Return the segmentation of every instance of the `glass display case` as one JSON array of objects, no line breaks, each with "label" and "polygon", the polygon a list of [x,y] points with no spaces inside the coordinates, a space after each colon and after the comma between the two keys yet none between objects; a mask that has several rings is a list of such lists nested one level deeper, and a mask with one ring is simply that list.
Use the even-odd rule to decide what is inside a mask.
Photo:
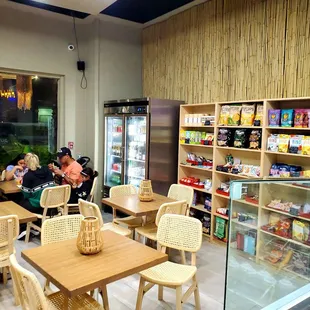
[{"label": "glass display case", "polygon": [[227,259],[225,301],[225,309],[262,309],[276,303],[289,296],[294,296],[309,283],[310,277],[310,179],[292,179],[288,180],[269,179],[267,180],[243,180],[231,182],[229,218],[229,231],[227,251]]}]

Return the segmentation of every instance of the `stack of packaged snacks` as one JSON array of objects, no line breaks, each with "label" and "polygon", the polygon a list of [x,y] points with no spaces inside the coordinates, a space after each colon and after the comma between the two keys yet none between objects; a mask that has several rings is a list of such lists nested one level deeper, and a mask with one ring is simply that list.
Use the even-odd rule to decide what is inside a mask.
[{"label": "stack of packaged snacks", "polygon": [[301,166],[282,164],[284,163],[274,163],[276,164],[272,164],[269,175],[270,176],[279,178],[284,177],[282,178],[295,177],[301,177],[305,175],[304,172],[306,171],[302,171],[302,167]]},{"label": "stack of packaged snacks", "polygon": [[219,120],[217,125],[224,126],[240,126],[238,125],[245,126],[262,126],[263,120],[263,104],[258,104],[252,103],[254,104],[243,104],[223,105],[221,108]]},{"label": "stack of packaged snacks", "polygon": [[310,155],[310,136],[297,135],[277,134],[270,134],[267,140],[267,150],[273,152],[290,153],[295,154]]},{"label": "stack of packaged snacks", "polygon": [[227,147],[232,145],[234,135],[233,134],[233,130],[224,128],[220,128],[218,133],[217,142],[218,146],[225,146]]},{"label": "stack of packaged snacks", "polygon": [[214,134],[212,133],[197,131],[190,131],[180,130],[180,143],[183,144],[196,144],[209,145],[213,145],[214,138]]},{"label": "stack of packaged snacks", "polygon": [[272,109],[268,110],[268,126],[271,127],[285,127],[306,128],[310,128],[310,124],[309,120],[310,116],[310,109],[281,109],[283,110],[277,109]]}]

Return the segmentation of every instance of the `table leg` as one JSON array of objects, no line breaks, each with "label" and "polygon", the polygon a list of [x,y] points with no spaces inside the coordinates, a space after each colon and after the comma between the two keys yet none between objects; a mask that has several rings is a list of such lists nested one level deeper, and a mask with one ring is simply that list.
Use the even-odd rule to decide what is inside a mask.
[{"label": "table leg", "polygon": [[145,226],[147,223],[147,216],[142,216],[142,226]]},{"label": "table leg", "polygon": [[101,291],[102,295],[104,308],[105,310],[109,310],[109,305],[108,298],[107,289],[106,285],[105,285],[101,287]]}]

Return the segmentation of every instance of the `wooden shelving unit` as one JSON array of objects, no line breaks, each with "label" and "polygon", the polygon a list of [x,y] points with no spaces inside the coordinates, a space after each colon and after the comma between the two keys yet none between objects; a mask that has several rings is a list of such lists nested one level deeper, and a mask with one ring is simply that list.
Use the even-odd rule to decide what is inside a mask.
[{"label": "wooden shelving unit", "polygon": [[[194,191],[203,192],[211,197],[212,201],[212,212],[207,212],[202,205],[197,209],[211,215],[211,241],[219,241],[214,235],[215,225],[215,217],[218,216],[227,219],[227,218],[216,213],[217,208],[230,206],[230,198],[215,192],[221,182],[244,179],[256,179],[245,175],[238,175],[215,170],[217,165],[225,164],[225,157],[229,154],[240,159],[243,164],[259,166],[261,170],[260,177],[268,177],[272,163],[281,162],[294,165],[300,165],[306,170],[310,170],[310,156],[299,154],[284,153],[267,151],[267,143],[268,135],[274,133],[297,134],[310,135],[310,128],[268,127],[268,109],[310,109],[310,97],[305,98],[275,99],[251,100],[250,101],[228,102],[205,103],[195,104],[185,104],[180,107],[180,130],[192,130],[215,134],[213,146],[207,146],[196,144],[187,144],[183,143],[179,144],[178,179],[192,176],[204,180],[212,176],[212,189],[210,192],[194,188]],[[257,103],[263,104],[263,124],[260,126],[223,126],[218,125],[218,121],[222,105],[244,104]],[[219,128],[237,128],[258,129],[262,131],[261,150],[243,149],[232,147],[223,147],[217,145],[217,136]],[[259,205],[242,200],[234,201],[239,207],[248,208],[258,215],[257,237],[259,241],[261,232],[260,230],[263,214],[267,212],[277,212],[273,210],[268,210],[261,205],[261,200]],[[198,155],[203,156],[207,159],[213,159],[213,169],[209,170],[199,167],[192,167],[185,164],[188,152],[192,152]],[[185,114],[202,114],[215,116],[215,126],[192,125],[185,124]],[[287,185],[292,187],[295,191],[297,186]],[[260,189],[260,198],[263,194],[262,189]],[[242,225],[242,224],[234,222],[234,225]]]}]

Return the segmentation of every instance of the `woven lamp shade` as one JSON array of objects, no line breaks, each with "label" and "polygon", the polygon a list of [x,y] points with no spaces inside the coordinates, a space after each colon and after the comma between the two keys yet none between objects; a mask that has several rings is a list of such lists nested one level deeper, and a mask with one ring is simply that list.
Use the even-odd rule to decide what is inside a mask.
[{"label": "woven lamp shade", "polygon": [[140,184],[139,195],[139,197],[140,201],[144,201],[148,202],[153,200],[153,192],[152,187],[151,180],[142,180]]},{"label": "woven lamp shade", "polygon": [[32,86],[32,77],[30,76],[17,75],[16,78],[17,104],[19,110],[29,110],[31,109],[32,97],[33,93]]},{"label": "woven lamp shade", "polygon": [[85,217],[82,221],[80,231],[77,240],[77,247],[78,249],[81,254],[90,255],[96,254],[100,252],[102,250],[103,246],[103,240],[101,232],[100,227],[99,219],[96,217]]}]

